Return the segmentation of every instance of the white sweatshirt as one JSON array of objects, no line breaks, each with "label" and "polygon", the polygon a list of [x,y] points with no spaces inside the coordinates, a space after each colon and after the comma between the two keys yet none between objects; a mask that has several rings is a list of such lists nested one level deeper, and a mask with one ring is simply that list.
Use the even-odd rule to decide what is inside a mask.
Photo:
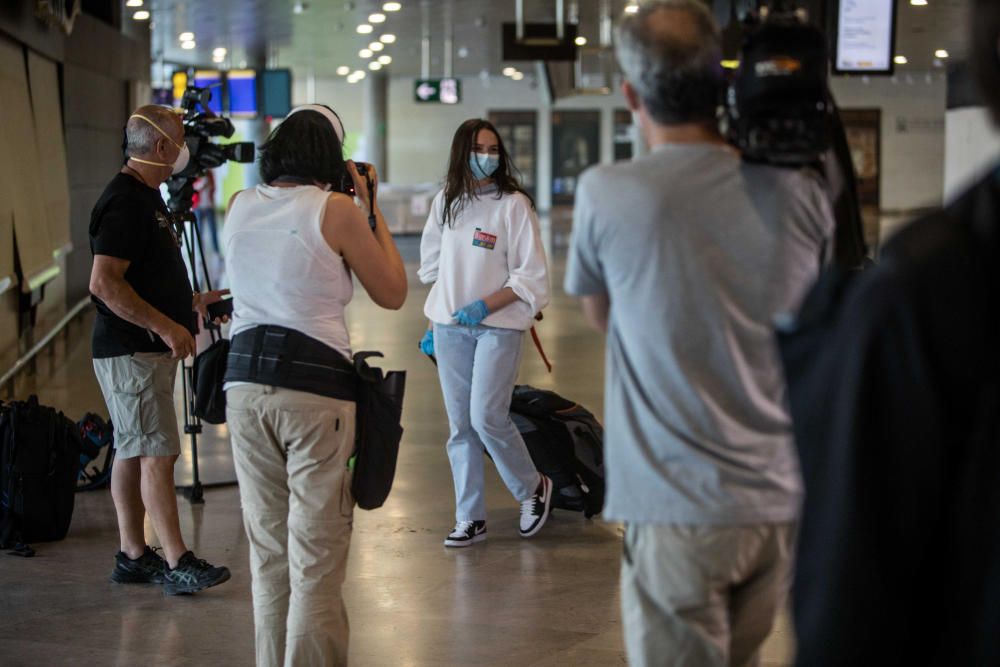
[{"label": "white sweatshirt", "polygon": [[535,315],[548,304],[550,295],[548,268],[537,218],[528,198],[521,193],[505,194],[498,201],[495,190],[484,192],[469,201],[450,225],[443,225],[444,192],[439,192],[434,198],[421,241],[421,264],[418,275],[423,284],[434,284],[425,303],[424,313],[433,322],[446,325],[455,323],[452,314],[461,308],[509,286],[520,300],[487,316],[482,325],[525,331],[532,326]]}]

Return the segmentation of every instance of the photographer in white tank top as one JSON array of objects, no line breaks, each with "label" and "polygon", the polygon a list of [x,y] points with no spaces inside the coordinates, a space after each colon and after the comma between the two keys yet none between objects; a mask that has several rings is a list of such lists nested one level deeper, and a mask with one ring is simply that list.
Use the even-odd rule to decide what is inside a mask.
[{"label": "photographer in white tank top", "polygon": [[[252,382],[227,383],[227,415],[251,556],[257,665],[347,664],[348,622],[340,591],[345,576],[354,501],[350,492],[351,472],[348,461],[354,450],[355,402],[324,395]],[[354,163],[342,160],[343,127],[335,113],[326,106],[309,105],[295,109],[272,133],[260,152],[261,185],[233,196],[223,231],[226,265],[234,301],[232,336],[282,327],[300,333],[348,358],[352,355],[344,311],[353,296],[352,271],[377,305],[392,310],[400,309],[408,291],[403,263],[380,211],[375,207],[375,230],[349,195],[334,192],[348,174],[366,211],[372,198]],[[368,166],[370,178],[377,183],[374,167]]]}]

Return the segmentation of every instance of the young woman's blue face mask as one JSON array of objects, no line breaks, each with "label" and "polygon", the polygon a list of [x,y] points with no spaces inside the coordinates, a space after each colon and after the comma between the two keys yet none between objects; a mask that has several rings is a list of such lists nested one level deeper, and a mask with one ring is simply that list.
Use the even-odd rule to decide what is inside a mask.
[{"label": "young woman's blue face mask", "polygon": [[469,158],[469,163],[473,176],[478,180],[483,180],[489,178],[499,167],[499,155],[484,154],[472,152]]}]

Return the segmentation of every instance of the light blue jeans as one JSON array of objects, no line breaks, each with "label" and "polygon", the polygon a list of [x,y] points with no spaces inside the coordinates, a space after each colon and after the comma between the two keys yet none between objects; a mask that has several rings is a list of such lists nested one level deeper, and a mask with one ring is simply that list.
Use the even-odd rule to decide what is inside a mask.
[{"label": "light blue jeans", "polygon": [[474,327],[451,326],[434,323],[434,344],[443,396],[450,426],[450,436],[447,447],[455,485],[457,521],[486,520],[484,480],[484,449],[489,452],[504,483],[518,501],[530,500],[541,480],[520,434],[510,419],[510,404],[520,361],[523,332],[482,326]]}]

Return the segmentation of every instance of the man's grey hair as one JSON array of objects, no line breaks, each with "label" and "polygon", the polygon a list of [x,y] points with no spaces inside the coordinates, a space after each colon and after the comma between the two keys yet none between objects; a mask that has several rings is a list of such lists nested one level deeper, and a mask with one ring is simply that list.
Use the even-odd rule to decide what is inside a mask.
[{"label": "man's grey hair", "polygon": [[[722,90],[721,43],[719,30],[707,5],[701,0],[650,0],[643,3],[635,14],[626,14],[616,28],[616,55],[625,77],[635,90],[654,121],[666,125],[713,120]],[[692,28],[682,27],[673,30],[669,24],[655,24],[653,18],[662,10],[679,10],[690,14]]]},{"label": "man's grey hair", "polygon": [[[157,140],[165,137],[157,129],[143,119],[133,115],[128,120],[126,126],[126,155],[134,157],[139,157],[151,153],[155,148]],[[170,108],[150,105],[136,109],[135,113],[146,117],[169,134],[173,129],[176,115]]]}]

